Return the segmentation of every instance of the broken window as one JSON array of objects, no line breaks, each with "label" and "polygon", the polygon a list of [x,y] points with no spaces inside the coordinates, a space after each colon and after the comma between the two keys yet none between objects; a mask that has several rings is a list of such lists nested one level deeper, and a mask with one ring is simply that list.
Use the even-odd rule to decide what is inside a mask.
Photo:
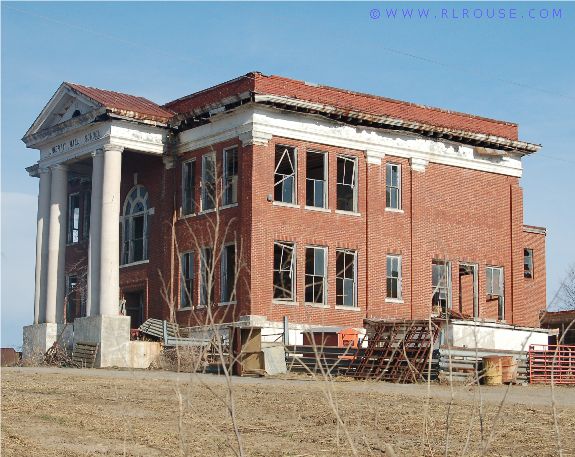
[{"label": "broken window", "polygon": [[401,256],[397,255],[388,255],[386,265],[387,289],[386,293],[387,298],[396,299],[400,300],[402,297],[402,277],[401,260]]},{"label": "broken window", "polygon": [[194,266],[194,254],[191,252],[181,254],[181,278],[180,307],[185,308],[192,307],[194,303],[194,287],[193,289],[195,275]]},{"label": "broken window", "polygon": [[127,264],[140,261],[147,260],[148,256],[148,221],[149,217],[148,210],[148,193],[144,186],[138,185],[132,189],[126,198],[123,215],[123,226],[122,263]]},{"label": "broken window", "polygon": [[504,282],[503,267],[498,267],[488,266],[486,269],[486,278],[487,300],[497,300],[498,304],[498,320],[505,320],[504,293]]},{"label": "broken window", "polygon": [[216,158],[214,153],[209,153],[202,156],[202,176],[201,193],[202,211],[210,210],[216,208]]},{"label": "broken window", "polygon": [[308,151],[306,158],[306,205],[311,207],[326,208],[326,192],[327,188],[326,183],[327,179],[326,177],[327,165],[326,167],[327,154],[319,152]]},{"label": "broken window", "polygon": [[533,278],[533,250],[531,249],[526,249],[528,248],[524,249],[524,277],[527,278]]},{"label": "broken window", "polygon": [[67,242],[70,244],[74,243],[78,243],[79,239],[80,209],[80,197],[79,193],[69,194],[68,203],[68,227]]},{"label": "broken window", "polygon": [[221,302],[226,303],[234,302],[236,299],[236,244],[230,244],[225,246],[224,247],[221,257]]},{"label": "broken window", "polygon": [[201,283],[200,294],[200,304],[204,306],[211,304],[214,300],[214,288],[213,265],[213,248],[203,248],[201,252],[201,260],[200,264],[201,272],[200,279]]},{"label": "broken window", "polygon": [[273,298],[277,300],[288,301],[295,301],[295,247],[294,243],[277,241],[274,244],[274,266],[273,289]]},{"label": "broken window", "polygon": [[195,211],[195,160],[191,160],[183,163],[182,166],[182,215],[186,215],[193,214]]},{"label": "broken window", "polygon": [[90,227],[91,205],[91,192],[90,191],[83,193],[83,221],[82,236],[85,240],[89,238]]},{"label": "broken window", "polygon": [[473,315],[475,318],[479,317],[478,283],[478,274],[477,276],[478,266],[475,264],[467,264],[463,263],[459,265],[459,311],[463,314],[468,314],[472,309]]},{"label": "broken window", "polygon": [[438,312],[446,313],[451,307],[451,273],[450,262],[439,260],[432,260],[432,304],[434,313],[440,313]]},{"label": "broken window", "polygon": [[237,147],[233,147],[224,150],[223,155],[223,167],[224,171],[223,176],[223,183],[224,187],[223,192],[223,205],[229,205],[237,203],[238,175],[238,151]]},{"label": "broken window", "polygon": [[274,200],[280,202],[296,204],[296,148],[287,146],[276,145],[275,156],[274,191]]},{"label": "broken window", "polygon": [[326,267],[326,247],[306,247],[305,270],[305,303],[321,304],[325,304]]},{"label": "broken window", "polygon": [[386,166],[386,207],[392,209],[401,209],[401,169],[400,165],[388,163]]},{"label": "broken window", "polygon": [[356,289],[356,280],[357,276],[356,267],[356,252],[352,250],[336,250],[336,305],[353,307],[357,306]]},{"label": "broken window", "polygon": [[356,187],[357,175],[356,169],[357,167],[357,160],[354,158],[342,156],[337,156],[337,209],[340,210],[353,212],[357,212],[357,185]]}]

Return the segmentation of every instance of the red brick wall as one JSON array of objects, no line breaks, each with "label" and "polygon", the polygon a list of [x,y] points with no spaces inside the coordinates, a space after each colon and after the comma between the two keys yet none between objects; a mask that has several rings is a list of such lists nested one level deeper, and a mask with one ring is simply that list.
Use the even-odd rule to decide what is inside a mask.
[{"label": "red brick wall", "polygon": [[[522,192],[517,178],[432,163],[422,172],[413,171],[408,160],[388,155],[380,165],[366,162],[364,152],[296,141],[286,138],[274,138],[266,145],[244,146],[236,139],[184,154],[170,168],[166,168],[160,158],[131,153],[123,154],[122,203],[134,184],[134,173],[138,173],[137,182],[147,187],[155,214],[150,216],[149,245],[149,263],[120,268],[120,284],[123,292],[142,290],[145,295],[145,317],[170,318],[170,301],[178,309],[180,298],[180,263],[178,253],[194,250],[196,266],[196,301],[199,287],[199,246],[211,244],[210,235],[219,215],[219,244],[236,239],[242,264],[236,304],[214,307],[215,320],[232,321],[244,315],[262,315],[275,322],[288,316],[289,322],[360,327],[364,317],[426,318],[431,311],[431,266],[433,258],[451,261],[452,307],[459,311],[459,262],[478,264],[478,289],[480,318],[497,319],[497,303],[487,300],[485,278],[487,265],[504,267],[505,283],[506,321],[524,325],[536,325],[538,310],[545,306],[544,237],[523,232]],[[182,161],[196,157],[196,201],[200,200],[201,155],[216,150],[219,174],[223,148],[238,145],[239,163],[238,206],[211,213],[180,218]],[[278,206],[267,200],[274,187],[275,147],[277,143],[295,146],[298,152],[297,207]],[[273,244],[275,240],[296,242],[296,305],[273,302]],[[305,186],[306,152],[307,148],[328,153],[329,188],[329,213],[305,209]],[[328,268],[327,309],[304,304],[305,248],[308,244],[328,247]],[[357,250],[358,287],[357,292],[358,310],[336,309],[335,258],[338,247]],[[358,215],[336,213],[336,158],[338,154],[358,157]],[[387,254],[402,255],[402,304],[386,301],[386,258]],[[401,164],[401,211],[385,211],[385,163]],[[179,323],[189,325],[207,322],[206,309],[174,311]],[[523,248],[531,244],[535,253],[535,279],[530,282],[523,278]],[[215,304],[220,302],[220,267],[218,262],[215,269]],[[468,294],[464,294],[463,313],[472,314],[473,307]],[[67,252],[68,269],[79,255],[76,247]],[[171,220],[175,215],[175,223],[173,244]]]},{"label": "red brick wall", "polygon": [[523,268],[521,268],[521,280],[524,292],[525,310],[525,324],[532,326],[539,326],[539,311],[546,309],[546,277],[545,234],[541,233],[535,233],[527,231],[523,231],[523,248],[533,249],[533,278],[525,278],[523,274]]}]

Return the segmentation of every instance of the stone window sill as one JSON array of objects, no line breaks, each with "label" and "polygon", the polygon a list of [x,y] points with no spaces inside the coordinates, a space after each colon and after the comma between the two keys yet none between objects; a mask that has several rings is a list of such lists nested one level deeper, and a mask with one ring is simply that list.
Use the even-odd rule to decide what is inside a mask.
[{"label": "stone window sill", "polygon": [[402,299],[386,298],[385,301],[387,303],[400,304],[404,304],[404,300]]},{"label": "stone window sill", "polygon": [[288,301],[276,300],[272,300],[272,304],[276,305],[295,306],[299,306],[299,303],[296,301]]},{"label": "stone window sill", "polygon": [[356,306],[349,306],[341,305],[337,305],[336,304],[335,309],[339,310],[343,310],[356,312],[360,312],[361,310],[361,308]]},{"label": "stone window sill", "polygon": [[350,216],[361,217],[361,213],[352,211],[339,210],[335,210],[335,213],[338,214],[346,215]]},{"label": "stone window sill", "polygon": [[120,268],[126,268],[134,266],[142,265],[147,264],[149,263],[149,259],[145,260],[120,265]]},{"label": "stone window sill", "polygon": [[404,213],[404,210],[402,209],[392,208],[386,207],[385,210],[387,212],[396,213],[400,213],[400,214]]},{"label": "stone window sill", "polygon": [[292,203],[283,202],[279,201],[273,201],[272,204],[274,206],[286,207],[291,208],[300,208],[300,205]]}]

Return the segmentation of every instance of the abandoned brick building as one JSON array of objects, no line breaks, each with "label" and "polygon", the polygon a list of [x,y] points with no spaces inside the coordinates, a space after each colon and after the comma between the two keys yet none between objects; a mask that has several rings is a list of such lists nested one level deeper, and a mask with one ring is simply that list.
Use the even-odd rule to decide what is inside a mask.
[{"label": "abandoned brick building", "polygon": [[[225,321],[248,321],[273,326],[287,317],[292,325],[361,327],[364,317],[425,318],[449,309],[473,318],[537,327],[539,312],[546,307],[545,229],[523,224],[522,157],[536,152],[540,146],[519,140],[515,124],[254,72],[160,106],[143,98],[64,82],[23,138],[28,147],[40,150],[40,161],[27,169],[32,176],[40,177],[36,266],[35,325],[91,320],[88,328],[81,324],[73,331],[102,333],[107,321],[134,328],[148,318],[175,319],[184,326],[202,323],[208,308]],[[117,316],[124,313],[130,317],[127,324]]]}]

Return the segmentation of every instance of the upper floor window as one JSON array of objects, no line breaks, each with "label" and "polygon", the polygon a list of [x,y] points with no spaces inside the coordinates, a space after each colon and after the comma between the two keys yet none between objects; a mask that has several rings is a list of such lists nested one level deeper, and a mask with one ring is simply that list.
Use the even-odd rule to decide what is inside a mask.
[{"label": "upper floor window", "polygon": [[488,266],[486,269],[486,284],[487,300],[497,300],[498,304],[498,320],[505,320],[504,291],[504,280],[503,267]]},{"label": "upper floor window", "polygon": [[434,311],[439,311],[446,313],[451,307],[451,265],[449,261],[436,260],[432,260],[432,305],[435,309]]},{"label": "upper floor window", "polygon": [[340,210],[353,212],[357,212],[357,161],[354,157],[338,156],[337,161],[337,209]]},{"label": "upper floor window", "polygon": [[356,252],[352,250],[336,250],[336,305],[341,306],[357,307],[357,279],[356,256]]},{"label": "upper floor window", "polygon": [[533,264],[533,250],[531,249],[526,249],[528,248],[524,249],[524,277],[527,278],[533,278],[534,273]]},{"label": "upper floor window", "polygon": [[183,163],[182,166],[182,215],[194,214],[196,205],[195,198],[195,160],[191,160]]},{"label": "upper floor window", "polygon": [[296,149],[292,147],[280,145],[276,145],[275,154],[274,190],[274,200],[280,202],[296,204],[296,178],[297,174],[296,155]]},{"label": "upper floor window", "polygon": [[401,209],[401,165],[388,163],[386,166],[386,207],[392,209]]},{"label": "upper floor window", "polygon": [[229,205],[237,203],[238,199],[237,193],[238,189],[238,148],[234,146],[234,147],[226,149],[223,152],[223,205]]},{"label": "upper floor window", "polygon": [[129,193],[125,200],[123,214],[123,226],[122,263],[127,264],[148,259],[148,193],[145,187],[141,185],[136,185]]},{"label": "upper floor window", "polygon": [[306,206],[322,208],[327,208],[327,162],[327,154],[319,152],[307,151],[306,160]]},{"label": "upper floor window", "polygon": [[386,261],[386,287],[387,289],[386,294],[387,298],[400,300],[402,297],[402,277],[401,260],[401,256],[397,255],[388,255]]},{"label": "upper floor window", "polygon": [[69,194],[68,201],[68,224],[67,243],[70,244],[79,242],[80,230],[80,193]]},{"label": "upper floor window", "polygon": [[216,207],[216,160],[215,153],[209,153],[202,156],[202,182],[201,195],[202,211],[213,209]]}]

